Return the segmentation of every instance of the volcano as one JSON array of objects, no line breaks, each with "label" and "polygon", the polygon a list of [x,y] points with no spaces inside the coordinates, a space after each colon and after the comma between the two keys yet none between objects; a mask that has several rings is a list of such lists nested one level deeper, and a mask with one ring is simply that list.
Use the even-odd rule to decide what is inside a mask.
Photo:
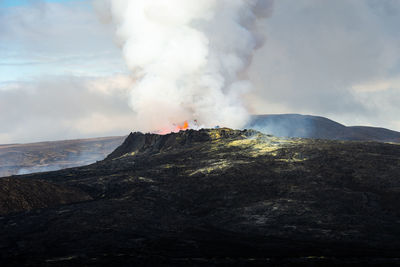
[{"label": "volcano", "polygon": [[[26,144],[0,145],[0,177],[38,172],[50,171],[73,167],[77,167],[90,164],[103,159],[120,145],[127,136],[111,137],[78,140],[72,140]],[[258,130],[263,133],[283,137],[294,137],[335,140],[392,142],[396,143],[400,143],[400,132],[398,132],[387,129],[375,127],[355,126],[347,126],[323,117],[297,114],[276,114],[274,115],[253,115],[246,127]],[[185,121],[180,124],[174,125],[170,128],[159,130],[156,134],[165,134],[187,129],[197,129],[201,128],[196,121]]]},{"label": "volcano", "polygon": [[[91,165],[52,172],[0,179],[0,183],[6,181],[10,190],[0,194],[9,194],[11,190],[17,191],[14,201],[0,209],[0,255],[2,265],[59,266],[85,265],[106,266],[112,265],[167,266],[266,266],[344,265],[367,264],[379,266],[399,263],[400,231],[400,145],[385,143],[279,138],[252,130],[221,129],[184,130],[166,135],[131,133],[119,147],[104,160]],[[43,188],[56,188],[65,196],[54,204],[54,196],[46,200],[47,191]],[[24,199],[29,205],[16,205],[22,201],[17,197],[28,191]],[[33,196],[41,201],[29,203]],[[36,184],[36,187],[29,187],[29,183]]]}]

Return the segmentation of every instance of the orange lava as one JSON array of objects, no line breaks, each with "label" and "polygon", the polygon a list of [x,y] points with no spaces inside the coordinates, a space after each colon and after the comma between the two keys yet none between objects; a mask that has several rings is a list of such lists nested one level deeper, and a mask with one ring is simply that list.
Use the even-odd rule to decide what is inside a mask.
[{"label": "orange lava", "polygon": [[188,121],[186,121],[182,124],[184,125],[177,125],[176,129],[177,131],[186,130],[189,128],[189,124]]},{"label": "orange lava", "polygon": [[180,131],[184,131],[189,129],[190,127],[190,126],[188,121],[185,121],[182,125],[176,124],[174,124],[174,128],[161,129],[161,130],[154,132],[155,133],[162,135],[168,134],[171,133],[176,133]]}]

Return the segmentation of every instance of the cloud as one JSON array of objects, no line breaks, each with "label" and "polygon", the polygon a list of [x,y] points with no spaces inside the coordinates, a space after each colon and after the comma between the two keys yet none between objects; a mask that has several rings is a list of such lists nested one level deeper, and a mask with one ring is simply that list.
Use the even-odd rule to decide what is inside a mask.
[{"label": "cloud", "polygon": [[383,92],[391,89],[400,88],[400,75],[399,77],[388,79],[384,79],[367,82],[368,83],[357,84],[352,87],[352,89],[354,93],[375,92]]},{"label": "cloud", "polygon": [[9,83],[0,85],[0,127],[0,143],[41,141],[88,137],[98,136],[123,135],[128,133],[133,129],[135,124],[134,115],[126,100],[128,96],[129,88],[133,82],[128,76],[115,75],[103,78],[63,77],[50,77],[30,83]]},{"label": "cloud", "polygon": [[[358,123],[382,125],[388,127],[394,126],[400,114],[399,106],[378,97],[378,92],[373,99],[382,101],[373,106],[368,105],[368,99],[354,91],[355,87],[381,81],[400,79],[400,37],[399,33],[400,17],[400,1],[356,0],[352,1],[342,0],[333,1],[325,0],[281,0],[276,2],[273,16],[264,25],[268,38],[265,47],[257,52],[250,70],[250,76],[257,89],[252,98],[258,100],[257,106],[252,108],[257,112],[272,113],[281,111],[322,115],[350,124]],[[391,110],[395,114],[386,114],[387,108],[383,105],[392,105]],[[400,88],[397,83],[391,93],[399,92]]]},{"label": "cloud", "polygon": [[60,3],[39,1],[30,1],[31,4],[0,9],[0,81],[27,79],[48,74],[95,75],[106,75],[110,73],[125,71],[121,53],[113,39],[112,28],[100,22],[88,1],[69,1]]}]

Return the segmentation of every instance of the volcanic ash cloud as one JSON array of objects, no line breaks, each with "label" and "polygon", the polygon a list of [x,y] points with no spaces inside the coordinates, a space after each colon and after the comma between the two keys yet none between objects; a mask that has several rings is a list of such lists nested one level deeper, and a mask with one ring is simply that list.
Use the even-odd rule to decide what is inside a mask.
[{"label": "volcanic ash cloud", "polygon": [[101,7],[103,14],[110,18],[116,29],[116,35],[121,45],[126,63],[137,79],[131,91],[130,104],[136,113],[140,122],[136,127],[140,130],[151,131],[170,127],[174,124],[189,120],[197,120],[200,125],[211,127],[218,125],[237,128],[243,126],[249,116],[241,100],[242,95],[251,90],[251,84],[246,78],[245,73],[255,49],[263,44],[263,37],[257,26],[260,19],[265,19],[270,12],[272,4],[272,0],[119,0],[95,1],[96,7]]}]

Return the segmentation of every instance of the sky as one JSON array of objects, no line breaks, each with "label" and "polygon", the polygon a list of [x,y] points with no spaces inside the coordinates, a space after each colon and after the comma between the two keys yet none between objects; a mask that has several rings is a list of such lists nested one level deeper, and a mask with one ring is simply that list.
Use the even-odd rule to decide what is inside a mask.
[{"label": "sky", "polygon": [[[275,0],[272,14],[265,20],[259,22],[266,36],[265,45],[256,51],[246,74],[254,85],[254,89],[245,96],[246,105],[251,112],[259,114],[284,113],[298,113],[325,116],[347,125],[366,125],[384,127],[400,131],[400,45],[400,0]],[[68,139],[127,134],[135,129],[135,115],[127,100],[134,80],[124,61],[121,48],[111,24],[105,22],[89,0],[38,1],[32,0],[0,0],[0,144]]]}]

